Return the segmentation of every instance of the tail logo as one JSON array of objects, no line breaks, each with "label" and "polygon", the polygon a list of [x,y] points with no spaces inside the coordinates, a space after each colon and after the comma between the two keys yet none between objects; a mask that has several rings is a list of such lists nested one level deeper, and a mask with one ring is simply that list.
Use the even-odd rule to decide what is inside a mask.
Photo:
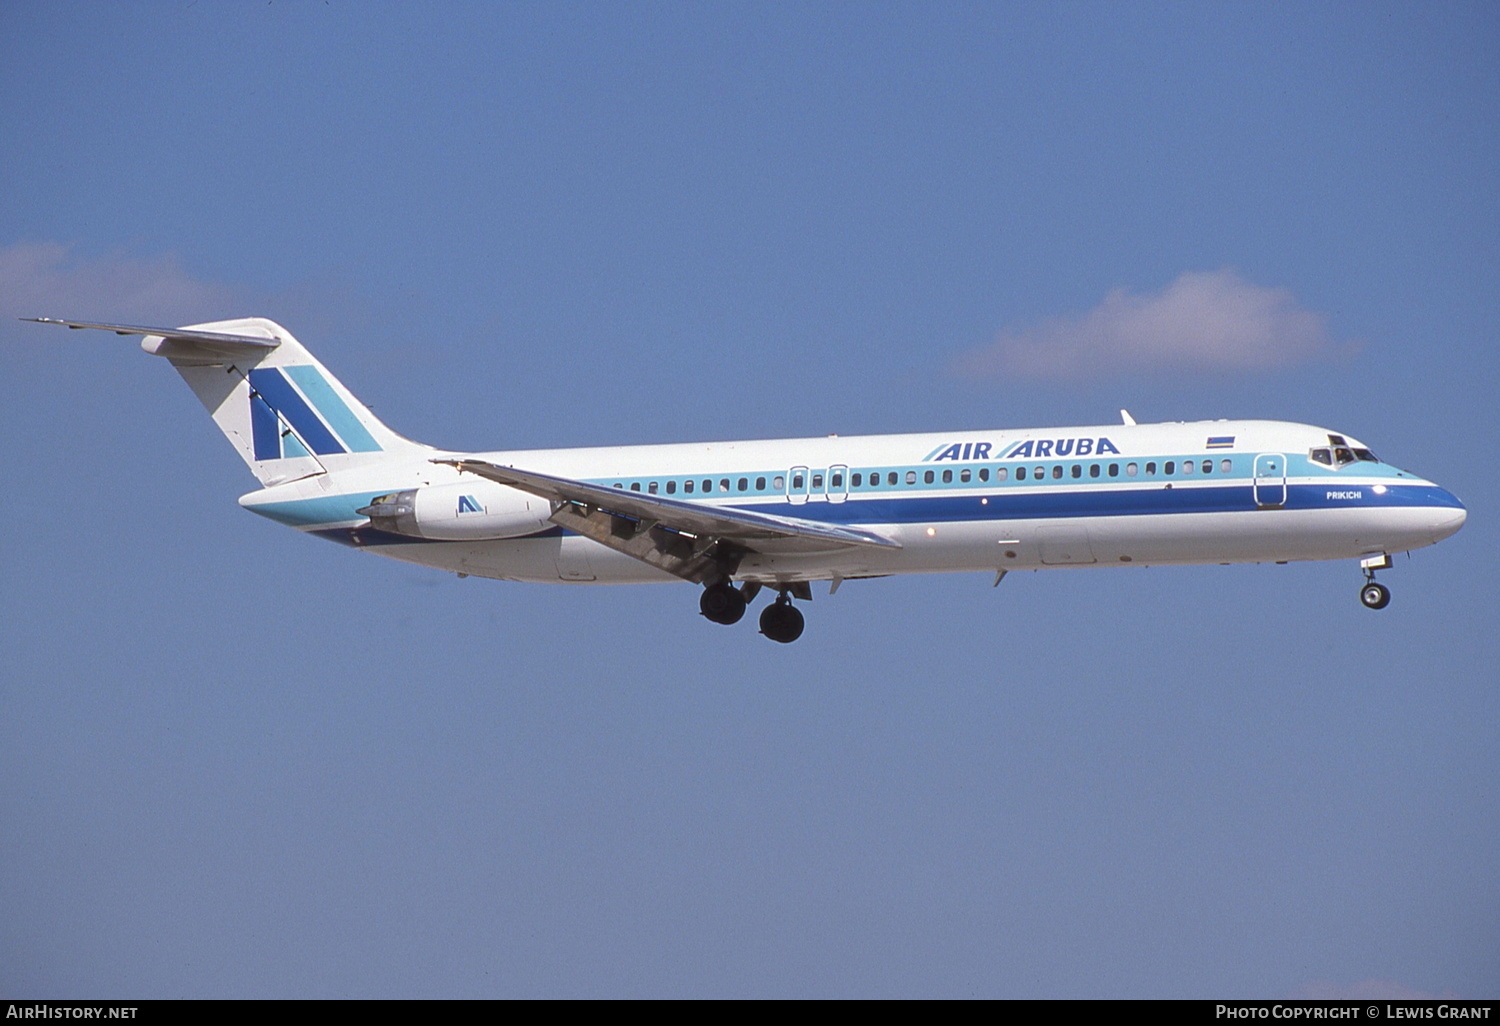
[{"label": "tail logo", "polygon": [[310,365],[255,369],[249,372],[251,418],[255,460],[266,460],[358,452],[379,452],[381,447],[344,401],[333,389],[317,367]]}]

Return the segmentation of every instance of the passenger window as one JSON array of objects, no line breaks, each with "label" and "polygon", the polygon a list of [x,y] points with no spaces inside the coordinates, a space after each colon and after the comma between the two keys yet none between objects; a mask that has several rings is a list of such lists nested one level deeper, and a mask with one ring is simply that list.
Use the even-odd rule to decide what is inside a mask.
[{"label": "passenger window", "polygon": [[823,486],[823,476],[820,472],[812,475],[812,487],[815,489],[821,489]]},{"label": "passenger window", "polygon": [[1020,481],[1027,479],[1027,468],[1023,466],[1018,466],[1016,469],[1016,480]]},{"label": "passenger window", "polygon": [[898,485],[898,476],[897,472],[889,472],[887,480],[888,485],[893,486]]},{"label": "passenger window", "polygon": [[971,471],[968,469],[963,469],[960,474],[960,483],[968,483],[971,479]]},{"label": "passenger window", "polygon": [[739,478],[737,484],[737,490],[744,493],[748,488],[748,478]]},{"label": "passenger window", "polygon": [[1192,474],[1194,470],[1194,464],[1189,459],[1182,462],[1182,473],[1186,475]]},{"label": "passenger window", "polygon": [[695,482],[690,479],[685,481],[683,487],[685,493],[694,493]]},{"label": "passenger window", "polygon": [[719,481],[720,491],[727,492],[730,490],[730,480],[726,478]]},{"label": "passenger window", "polygon": [[1163,474],[1169,476],[1174,473],[1175,465],[1175,461],[1167,461],[1163,467]]},{"label": "passenger window", "polygon": [[996,481],[1003,481],[1007,479],[1008,471],[1006,467],[1000,467],[996,469]]},{"label": "passenger window", "polygon": [[[762,491],[766,488],[766,479],[763,477],[756,477],[755,490]],[[780,485],[776,486],[780,488]]]},{"label": "passenger window", "polygon": [[853,472],[851,479],[851,487],[856,488],[860,487],[862,483],[862,474],[859,472]]},{"label": "passenger window", "polygon": [[1138,473],[1138,465],[1132,462],[1126,465],[1126,475],[1130,477],[1135,477]]},{"label": "passenger window", "polygon": [[1202,463],[1202,472],[1205,474],[1211,474],[1213,471],[1213,460],[1204,460]]},{"label": "passenger window", "polygon": [[617,482],[612,486],[616,489],[623,489],[623,483]]},{"label": "passenger window", "polygon": [[640,482],[632,482],[630,485],[630,490],[636,492],[640,491]]},{"label": "passenger window", "polygon": [[833,488],[841,488],[843,485],[843,478],[841,473],[834,473],[830,479],[830,486]]},{"label": "passenger window", "polygon": [[1147,476],[1154,476],[1156,472],[1156,463],[1153,461],[1148,461],[1145,465],[1145,472]]},{"label": "passenger window", "polygon": [[978,472],[978,477],[981,482],[988,482],[990,473],[988,468],[981,468]]},{"label": "passenger window", "polygon": [[676,484],[675,480],[670,480],[666,482],[666,494],[675,494],[676,490]]},{"label": "passenger window", "polygon": [[1076,464],[1071,466],[1071,474],[1072,478],[1077,479],[1081,477],[1082,473],[1081,466]]},{"label": "passenger window", "polygon": [[912,485],[916,483],[916,471],[907,471],[905,475],[905,483],[908,485]]},{"label": "passenger window", "polygon": [[924,475],[924,483],[930,484],[934,482],[935,476],[933,470],[927,470]]},{"label": "passenger window", "polygon": [[951,469],[945,469],[942,474],[942,480],[944,484],[952,483],[953,477],[953,473]]},{"label": "passenger window", "polygon": [[1055,465],[1052,469],[1052,477],[1055,479],[1061,479],[1063,475],[1063,469],[1062,465]]},{"label": "passenger window", "polygon": [[1100,477],[1101,473],[1100,465],[1094,464],[1090,466],[1090,478],[1096,478]]},{"label": "passenger window", "polygon": [[1220,464],[1220,469],[1221,473],[1230,473],[1232,469],[1232,461],[1228,459],[1223,459]]},{"label": "passenger window", "polygon": [[1113,478],[1119,476],[1119,465],[1114,463],[1113,463],[1108,466],[1108,476]]},{"label": "passenger window", "polygon": [[773,477],[773,488],[777,491],[783,490],[785,486],[785,478],[779,474]]},{"label": "passenger window", "polygon": [[801,490],[804,486],[804,477],[800,474],[795,474],[792,479],[792,486],[794,490]]},{"label": "passenger window", "polygon": [[648,483],[648,493],[654,495],[658,493],[658,482],[653,481]]}]

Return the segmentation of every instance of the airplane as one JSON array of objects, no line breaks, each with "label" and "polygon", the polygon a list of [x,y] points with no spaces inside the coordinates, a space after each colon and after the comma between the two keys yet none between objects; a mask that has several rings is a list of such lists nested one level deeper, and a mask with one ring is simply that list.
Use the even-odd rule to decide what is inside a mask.
[{"label": "airplane", "polygon": [[1011,571],[1055,568],[1359,559],[1365,578],[1359,598],[1370,609],[1385,608],[1391,593],[1374,575],[1391,566],[1391,554],[1435,544],[1463,526],[1467,509],[1451,492],[1377,458],[1370,448],[1345,434],[1298,423],[1248,420],[1138,424],[1124,409],[1117,425],[515,451],[457,452],[409,441],[383,424],[284,328],[268,318],[248,317],[172,328],[32,318],[34,322],[142,336],[142,349],[167,360],[187,382],[262,485],[238,500],[250,512],[314,535],[395,559],[469,576],[532,582],[649,583],[685,580],[701,586],[699,612],[714,624],[736,624],[762,589],[776,594],[759,616],[760,633],[774,642],[793,643],[804,631],[804,617],[792,600],[811,600],[811,584],[917,573],[984,571],[999,582]]}]

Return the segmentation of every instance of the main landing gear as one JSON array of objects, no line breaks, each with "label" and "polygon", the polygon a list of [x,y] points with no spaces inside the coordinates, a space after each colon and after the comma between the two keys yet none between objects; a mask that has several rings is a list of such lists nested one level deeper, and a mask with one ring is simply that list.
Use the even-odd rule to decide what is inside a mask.
[{"label": "main landing gear", "polygon": [[739,589],[728,582],[722,582],[705,588],[700,598],[700,611],[704,617],[715,623],[726,625],[737,623],[744,616],[749,598]]},{"label": "main landing gear", "polygon": [[1386,569],[1392,565],[1389,553],[1378,556],[1370,557],[1360,560],[1366,581],[1361,589],[1360,596],[1361,601],[1366,607],[1376,610],[1385,608],[1389,604],[1391,595],[1389,589],[1375,581],[1375,570]]},{"label": "main landing gear", "polygon": [[[715,623],[726,625],[737,623],[744,615],[748,604],[761,590],[761,584],[750,582],[738,588],[727,580],[705,587],[700,597],[700,611],[704,617]],[[810,591],[804,582],[781,589],[777,599],[762,612],[759,620],[761,633],[770,640],[783,644],[795,641],[802,635],[805,625],[804,616],[791,604],[791,593],[795,592],[800,598],[810,598]]]},{"label": "main landing gear", "polygon": [[790,643],[796,640],[802,635],[805,625],[804,617],[798,609],[792,605],[789,596],[783,591],[774,603],[766,607],[760,618],[760,632],[770,640],[780,643]]}]

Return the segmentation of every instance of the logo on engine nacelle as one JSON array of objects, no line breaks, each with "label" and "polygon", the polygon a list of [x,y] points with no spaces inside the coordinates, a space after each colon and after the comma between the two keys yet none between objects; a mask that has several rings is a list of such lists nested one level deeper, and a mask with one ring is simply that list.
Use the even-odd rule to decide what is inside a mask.
[{"label": "logo on engine nacelle", "polygon": [[458,500],[457,511],[459,515],[466,513],[480,513],[484,511],[473,496],[467,495],[461,495]]}]

